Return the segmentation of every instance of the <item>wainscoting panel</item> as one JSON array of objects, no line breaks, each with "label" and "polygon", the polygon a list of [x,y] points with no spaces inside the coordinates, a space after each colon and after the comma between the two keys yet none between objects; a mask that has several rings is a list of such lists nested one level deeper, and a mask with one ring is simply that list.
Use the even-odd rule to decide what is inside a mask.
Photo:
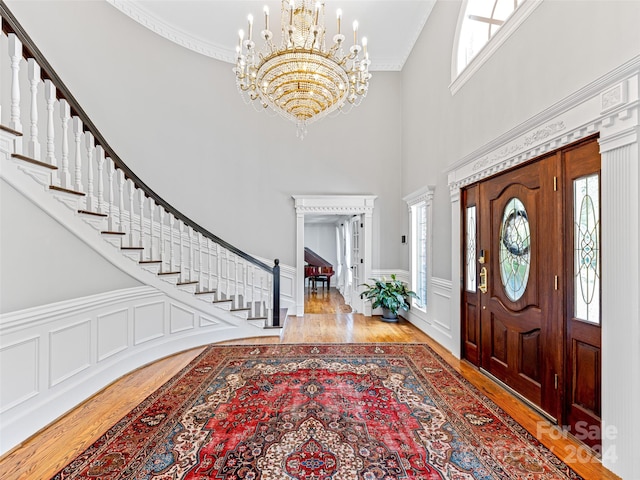
[{"label": "wainscoting panel", "polygon": [[206,344],[244,337],[279,335],[279,331],[258,328],[226,311],[201,300],[202,308],[195,308],[151,286],[140,286],[36,307],[0,315],[0,456],[121,376],[148,363],[175,353]]},{"label": "wainscoting panel", "polygon": [[91,363],[91,326],[89,318],[79,322],[71,324],[49,332],[49,387],[52,387],[64,381],[90,367]]},{"label": "wainscoting panel", "polygon": [[129,342],[128,328],[129,322],[129,309],[121,309],[116,311],[97,316],[98,362],[102,361],[128,348]]},{"label": "wainscoting panel", "polygon": [[174,334],[180,332],[194,328],[195,315],[193,311],[181,307],[172,303],[170,305],[170,333]]},{"label": "wainscoting panel", "polygon": [[136,306],[134,310],[134,345],[138,345],[164,336],[164,302],[155,302],[142,305]]},{"label": "wainscoting panel", "polygon": [[[0,351],[0,397],[1,413],[25,401],[39,393],[39,377],[38,373],[39,355],[39,337],[34,337],[3,347]],[[20,368],[15,367],[20,364]]]}]

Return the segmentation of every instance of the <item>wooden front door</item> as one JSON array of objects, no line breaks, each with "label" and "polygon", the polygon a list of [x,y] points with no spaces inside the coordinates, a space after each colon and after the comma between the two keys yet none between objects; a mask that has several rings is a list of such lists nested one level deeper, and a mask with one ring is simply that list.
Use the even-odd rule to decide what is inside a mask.
[{"label": "wooden front door", "polygon": [[599,438],[588,439],[581,431],[599,432],[600,424],[599,223],[599,178],[600,158],[596,139],[592,138],[549,154],[525,165],[466,188],[462,195],[463,236],[462,349],[465,358],[506,385],[591,446],[598,444]]},{"label": "wooden front door", "polygon": [[561,353],[556,340],[561,330],[560,304],[556,279],[562,264],[558,247],[563,241],[558,227],[559,197],[553,186],[559,158],[553,155],[479,184],[480,209],[479,214],[479,247],[485,258],[479,258],[480,318],[481,343],[480,366],[553,417],[558,418],[558,393],[555,380],[561,361]]}]

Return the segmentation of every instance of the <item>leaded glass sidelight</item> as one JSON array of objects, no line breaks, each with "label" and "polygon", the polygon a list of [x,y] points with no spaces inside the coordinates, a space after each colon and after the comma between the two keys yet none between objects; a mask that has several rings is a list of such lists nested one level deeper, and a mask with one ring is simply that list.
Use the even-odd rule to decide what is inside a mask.
[{"label": "leaded glass sidelight", "polygon": [[472,292],[476,292],[476,206],[471,206],[466,208],[466,229],[465,250],[466,272],[466,290]]},{"label": "leaded glass sidelight", "polygon": [[600,253],[599,178],[598,173],[574,181],[574,277],[575,317],[593,323],[600,323]]},{"label": "leaded glass sidelight", "polygon": [[512,301],[516,301],[521,298],[526,289],[530,268],[530,228],[527,213],[523,204],[519,199],[514,197],[507,202],[504,210],[499,239],[500,243],[499,252],[500,271],[502,283],[507,297]]}]

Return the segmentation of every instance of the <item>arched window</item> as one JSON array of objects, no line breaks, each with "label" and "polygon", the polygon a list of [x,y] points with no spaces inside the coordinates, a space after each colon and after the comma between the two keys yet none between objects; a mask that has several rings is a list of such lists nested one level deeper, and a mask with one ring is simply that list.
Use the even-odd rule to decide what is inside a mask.
[{"label": "arched window", "polygon": [[466,0],[462,5],[457,29],[452,62],[452,82],[451,89],[453,94],[503,42],[509,37],[532,11],[540,4],[543,0]]}]

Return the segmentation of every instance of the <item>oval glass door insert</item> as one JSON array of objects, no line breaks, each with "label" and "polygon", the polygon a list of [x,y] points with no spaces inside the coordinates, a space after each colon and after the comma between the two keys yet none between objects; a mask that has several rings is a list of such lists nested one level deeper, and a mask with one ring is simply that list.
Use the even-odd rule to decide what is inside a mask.
[{"label": "oval glass door insert", "polygon": [[530,268],[530,228],[527,213],[523,204],[519,199],[514,197],[507,202],[503,215],[500,231],[500,241],[499,256],[501,280],[507,297],[512,301],[516,301],[521,298],[526,289]]}]

